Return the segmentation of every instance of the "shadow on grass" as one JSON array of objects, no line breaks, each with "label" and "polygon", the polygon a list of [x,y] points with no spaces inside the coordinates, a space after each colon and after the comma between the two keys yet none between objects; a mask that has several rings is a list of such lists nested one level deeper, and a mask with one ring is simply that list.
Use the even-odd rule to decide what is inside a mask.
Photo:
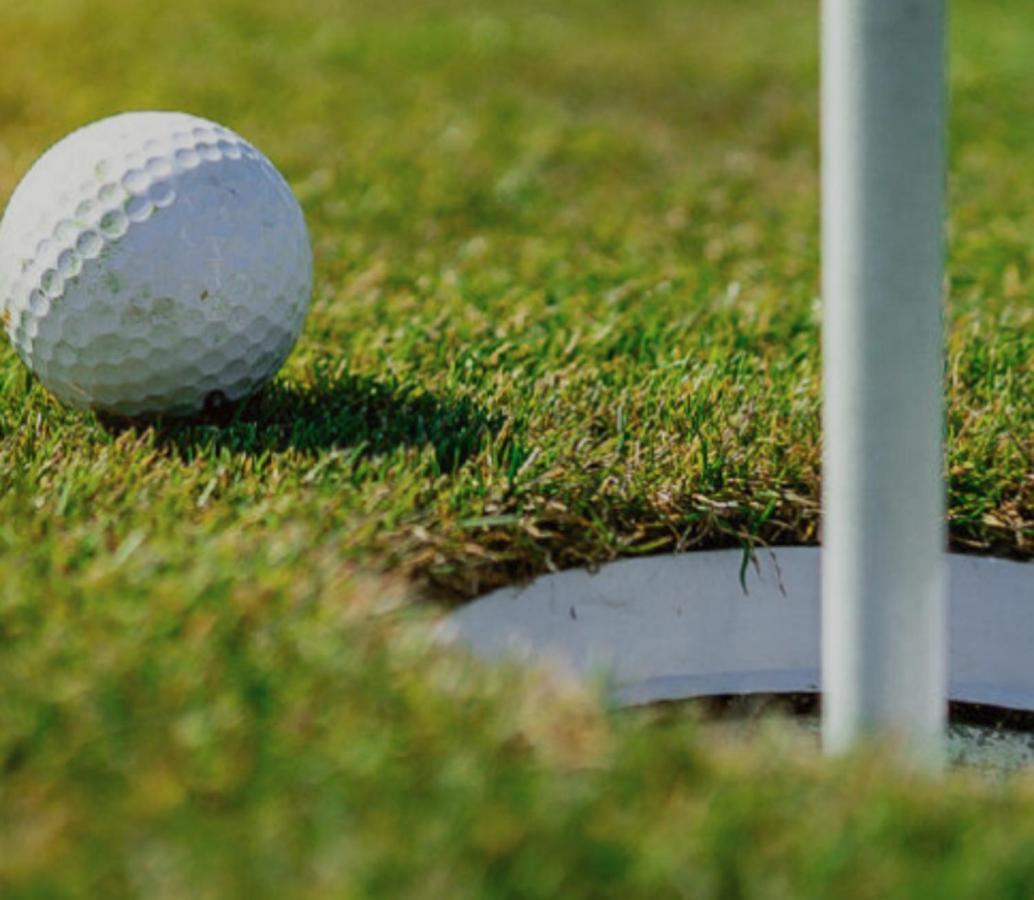
[{"label": "shadow on grass", "polygon": [[470,400],[443,398],[427,392],[415,384],[399,384],[362,375],[327,376],[317,369],[310,384],[300,385],[275,382],[244,402],[209,411],[197,418],[146,423],[106,420],[105,427],[114,430],[155,428],[158,442],[188,459],[221,450],[250,455],[294,449],[304,452],[357,448],[362,455],[379,455],[403,446],[432,446],[440,472],[454,472],[502,427],[503,417],[489,415]]}]

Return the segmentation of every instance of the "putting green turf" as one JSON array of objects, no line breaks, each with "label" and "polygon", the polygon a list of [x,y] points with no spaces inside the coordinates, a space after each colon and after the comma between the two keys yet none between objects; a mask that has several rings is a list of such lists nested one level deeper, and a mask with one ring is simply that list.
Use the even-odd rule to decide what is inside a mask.
[{"label": "putting green turf", "polygon": [[[0,891],[150,892],[151,879],[214,891],[421,893],[578,894],[676,892],[878,896],[881,884],[974,888],[971,847],[1001,859],[1002,890],[1031,876],[1027,795],[956,786],[943,795],[891,779],[857,818],[867,772],[720,761],[695,750],[691,729],[643,729],[580,704],[569,729],[566,701],[545,700],[515,676],[487,676],[434,655],[407,629],[422,612],[405,602],[377,615],[377,596],[460,598],[536,572],[679,548],[817,541],[820,449],[817,272],[817,18],[813,2],[395,2],[205,0],[127,5],[110,0],[6,0],[0,7],[0,203],[46,145],[81,123],[129,108],[180,108],[227,123],[271,155],[294,185],[310,223],[318,271],[311,315],[294,355],[273,386],[226,421],[119,429],[56,406],[6,347],[0,353],[0,794]],[[947,379],[951,536],[956,549],[1034,557],[1034,98],[1034,13],[1020,0],[960,0],[953,8],[953,110]],[[814,796],[839,829],[800,823],[796,804]],[[771,883],[757,877],[770,863],[782,873]],[[918,856],[893,842],[915,839]]]}]

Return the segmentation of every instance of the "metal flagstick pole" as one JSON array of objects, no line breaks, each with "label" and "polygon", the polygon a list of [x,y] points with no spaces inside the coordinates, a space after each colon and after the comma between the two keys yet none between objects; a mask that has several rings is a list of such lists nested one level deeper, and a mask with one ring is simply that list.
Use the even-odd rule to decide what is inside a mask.
[{"label": "metal flagstick pole", "polygon": [[946,106],[944,0],[824,0],[822,40],[824,453],[823,628],[824,741],[829,752],[843,751],[871,733],[897,737],[913,755],[937,759],[946,717],[947,617],[942,458],[942,308]]}]

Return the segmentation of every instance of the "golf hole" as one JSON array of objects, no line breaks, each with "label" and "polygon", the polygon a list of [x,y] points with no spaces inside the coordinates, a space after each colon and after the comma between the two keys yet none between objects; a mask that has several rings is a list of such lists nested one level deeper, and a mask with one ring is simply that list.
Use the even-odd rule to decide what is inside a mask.
[{"label": "golf hole", "polygon": [[[802,698],[820,695],[820,551],[816,548],[789,547],[757,550],[745,567],[741,550],[723,550],[617,561],[595,571],[573,570],[539,577],[530,583],[499,589],[449,614],[440,625],[442,639],[466,646],[479,658],[549,664],[605,685],[608,699],[619,708],[680,701],[723,702],[734,711],[737,697],[743,710],[780,698],[797,706],[792,717],[817,736],[817,713],[798,708]],[[1034,672],[1031,643],[1034,632],[1034,564],[993,558],[951,554],[948,561],[950,586],[948,699],[954,711],[949,736],[949,757],[978,765],[990,754],[993,769],[1012,769],[1034,761]],[[758,716],[718,716],[740,728]]]}]

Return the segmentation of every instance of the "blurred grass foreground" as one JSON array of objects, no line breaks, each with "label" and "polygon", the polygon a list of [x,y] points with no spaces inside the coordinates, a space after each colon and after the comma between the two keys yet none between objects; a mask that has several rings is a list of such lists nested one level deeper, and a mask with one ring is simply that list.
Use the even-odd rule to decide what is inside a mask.
[{"label": "blurred grass foreground", "polygon": [[[658,711],[622,716],[603,710],[593,695],[542,673],[485,670],[430,645],[426,599],[456,601],[533,574],[625,556],[751,543],[817,543],[820,445],[817,270],[817,13],[812,0],[573,0],[567,1],[182,0],[175,4],[95,0],[0,0],[0,203],[42,149],[78,125],[129,108],[181,109],[221,121],[256,143],[284,170],[304,206],[315,245],[317,280],[309,322],[278,381],[224,422],[201,421],[117,430],[55,404],[5,346],[0,366],[0,896],[747,897],[1025,897],[1034,893],[1034,788],[1024,776],[996,785],[959,773],[939,783],[902,775],[877,755],[825,765],[779,738],[715,744],[692,720]],[[946,371],[950,537],[955,550],[1034,558],[1034,94],[1034,7],[1017,0],[953,3],[950,270]]]}]

